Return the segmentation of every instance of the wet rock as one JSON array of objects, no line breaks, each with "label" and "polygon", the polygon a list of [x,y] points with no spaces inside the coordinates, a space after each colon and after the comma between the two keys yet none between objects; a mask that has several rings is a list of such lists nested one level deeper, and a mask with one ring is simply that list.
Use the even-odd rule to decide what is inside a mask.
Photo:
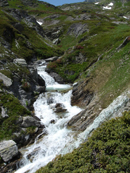
[{"label": "wet rock", "polygon": [[36,92],[42,93],[45,92],[45,86],[36,86]]},{"label": "wet rock", "polygon": [[18,64],[22,66],[27,67],[27,63],[26,63],[25,59],[14,59],[13,63],[14,62],[16,64]]},{"label": "wet rock", "polygon": [[55,120],[51,120],[50,122],[51,124],[55,124]]},{"label": "wet rock", "polygon": [[4,74],[0,73],[0,80],[2,80],[4,85],[7,87],[10,87],[12,84],[12,80],[6,76]]},{"label": "wet rock", "polygon": [[33,126],[40,127],[41,125],[40,121],[39,121],[33,117],[27,116],[25,117],[23,117],[23,121],[21,125],[21,127],[24,127],[25,128]]},{"label": "wet rock", "polygon": [[55,106],[54,111],[57,113],[66,112],[68,110],[66,109],[65,109],[63,104],[59,103],[58,102]]},{"label": "wet rock", "polygon": [[47,104],[49,105],[53,103],[54,101],[55,100],[51,97],[50,96],[47,100]]},{"label": "wet rock", "polygon": [[18,155],[19,151],[18,153],[18,148],[16,144],[13,140],[7,140],[9,141],[4,141],[0,142],[0,156],[3,160],[4,162],[8,162],[9,161],[14,157],[17,155]]},{"label": "wet rock", "polygon": [[41,150],[41,149],[42,148],[38,147],[34,149],[31,153],[27,155],[27,157],[31,162],[33,160],[36,155],[38,155],[39,152],[41,156],[41,153],[44,157],[46,153],[46,151],[45,150]]},{"label": "wet rock", "polygon": [[38,74],[38,78],[37,81],[40,86],[45,86],[45,82],[42,77]]},{"label": "wet rock", "polygon": [[55,79],[55,81],[61,84],[65,83],[64,82],[63,78],[58,75],[58,74],[54,72],[50,72],[49,75]]}]

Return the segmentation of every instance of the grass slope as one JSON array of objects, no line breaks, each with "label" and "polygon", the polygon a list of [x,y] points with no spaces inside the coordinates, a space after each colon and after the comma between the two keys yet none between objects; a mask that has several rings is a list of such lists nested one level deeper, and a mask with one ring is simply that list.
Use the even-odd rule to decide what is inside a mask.
[{"label": "grass slope", "polygon": [[71,173],[69,172],[76,173],[111,173],[118,173],[116,172],[125,173],[129,173],[130,171],[130,112],[125,112],[123,116],[124,117],[113,119],[107,122],[104,122],[99,128],[94,131],[92,135],[88,140],[88,141],[83,144],[79,148],[74,150],[73,152],[62,157],[63,156],[58,156],[55,160],[51,162],[46,166],[37,171],[37,173]]}]

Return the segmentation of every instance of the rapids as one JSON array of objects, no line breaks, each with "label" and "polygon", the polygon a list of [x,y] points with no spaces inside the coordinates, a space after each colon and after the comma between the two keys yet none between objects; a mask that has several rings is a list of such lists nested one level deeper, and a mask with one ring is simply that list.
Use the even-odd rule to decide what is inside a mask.
[{"label": "rapids", "polygon": [[[36,137],[35,143],[28,147],[23,149],[23,158],[18,166],[18,170],[14,173],[32,173],[36,172],[39,168],[44,166],[52,160],[59,154],[65,154],[69,152],[73,151],[73,149],[79,147],[80,144],[86,140],[93,130],[97,128],[104,121],[117,116],[115,115],[129,100],[129,94],[127,91],[120,96],[115,99],[107,108],[103,110],[93,122],[88,127],[85,131],[80,133],[72,131],[72,130],[67,128],[66,124],[72,117],[82,111],[79,107],[71,106],[71,101],[72,89],[71,91],[72,86],[68,85],[61,85],[57,83],[54,79],[45,72],[45,65],[41,65],[43,66],[38,67],[38,72],[45,81],[46,83],[47,92],[40,95],[34,104],[35,115],[42,120],[40,121],[45,125],[45,129],[43,130],[42,134]],[[67,112],[59,113],[55,113],[55,105],[61,103],[66,111]],[[63,93],[64,90],[68,90],[68,92]],[[29,155],[32,155],[31,159],[28,158]]]},{"label": "rapids", "polygon": [[[47,92],[44,93],[40,95],[34,104],[35,115],[39,118],[41,119],[41,123],[43,123],[45,127],[44,131],[43,129],[43,134],[40,135],[36,138],[35,143],[28,147],[21,150],[23,154],[23,158],[18,166],[18,171],[17,169],[16,173],[23,173],[27,172],[32,173],[39,169],[40,167],[44,166],[49,162],[55,158],[58,154],[69,152],[69,146],[67,149],[67,145],[73,141],[74,141],[74,137],[75,135],[73,131],[68,129],[67,129],[66,125],[69,120],[75,115],[81,111],[81,109],[75,106],[71,106],[71,101],[72,89],[71,91],[72,86],[70,85],[64,85],[59,84],[49,75],[45,71],[45,65],[38,67],[38,72],[43,79],[45,80]],[[67,112],[59,113],[55,113],[55,105],[59,103],[63,105],[63,107],[66,111]],[[32,153],[33,153],[33,155],[30,160],[28,157]],[[68,92],[63,93],[64,90],[68,90]],[[64,151],[62,149],[66,148]],[[61,91],[63,92],[58,92]]]}]

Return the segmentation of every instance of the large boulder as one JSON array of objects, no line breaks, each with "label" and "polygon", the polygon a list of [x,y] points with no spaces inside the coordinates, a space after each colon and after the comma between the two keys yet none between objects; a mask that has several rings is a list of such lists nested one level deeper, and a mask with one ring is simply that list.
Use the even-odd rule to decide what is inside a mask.
[{"label": "large boulder", "polygon": [[27,116],[25,117],[23,117],[23,121],[21,125],[21,127],[24,127],[25,128],[33,126],[40,127],[41,125],[40,121],[33,117]]},{"label": "large boulder", "polygon": [[9,161],[14,157],[17,155],[18,155],[19,151],[18,153],[18,148],[16,144],[13,140],[6,140],[8,141],[4,141],[0,142],[0,156],[3,160],[4,162],[8,162]]},{"label": "large boulder", "polygon": [[22,66],[27,67],[27,63],[26,63],[25,59],[14,59],[13,63],[14,62],[16,64],[18,64]]},{"label": "large boulder", "polygon": [[55,80],[55,81],[61,84],[65,83],[64,82],[63,78],[56,73],[55,72],[51,72],[50,74],[49,72],[50,76],[52,76]]},{"label": "large boulder", "polygon": [[12,84],[12,80],[6,76],[4,74],[0,73],[0,80],[2,80],[4,85],[7,87],[10,87]]}]

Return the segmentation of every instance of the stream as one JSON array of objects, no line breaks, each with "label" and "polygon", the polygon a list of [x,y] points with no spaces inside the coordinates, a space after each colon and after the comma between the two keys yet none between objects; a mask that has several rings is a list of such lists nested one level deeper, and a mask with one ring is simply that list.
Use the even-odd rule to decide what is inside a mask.
[{"label": "stream", "polygon": [[[60,154],[64,154],[70,152],[72,149],[71,145],[75,140],[76,136],[75,132],[74,132],[66,127],[67,122],[75,115],[83,110],[76,106],[71,106],[72,85],[62,84],[58,84],[49,74],[45,72],[46,65],[42,65],[37,68],[38,72],[43,79],[45,80],[46,86],[46,90],[47,92],[40,94],[38,98],[34,104],[35,116],[37,116],[41,121],[43,125],[44,123],[45,128],[42,133],[36,138],[34,144],[26,148],[22,148],[21,153],[23,154],[23,158],[18,166],[20,168],[15,172],[18,173],[24,173],[26,172],[33,173],[41,167],[44,166],[58,155]],[[64,111],[62,112],[56,113],[56,105],[60,105],[63,107]]]},{"label": "stream", "polygon": [[[49,75],[45,71],[46,65],[42,65],[38,67],[38,72],[43,79],[45,80],[46,84],[46,88],[47,92],[40,94],[38,98],[34,104],[35,115],[42,120],[40,121],[46,126],[43,130],[42,134],[38,135],[34,143],[30,146],[21,150],[22,155],[23,153],[23,158],[18,166],[18,170],[14,173],[32,173],[36,172],[39,168],[44,166],[51,161],[58,155],[62,155],[73,151],[73,149],[79,147],[80,144],[86,140],[93,130],[97,128],[103,122],[113,117],[117,117],[117,112],[121,112],[123,107],[129,102],[130,94],[128,90],[114,100],[106,109],[102,110],[100,114],[96,117],[92,124],[89,125],[84,132],[79,133],[67,128],[67,124],[70,119],[75,115],[82,111],[82,109],[76,106],[71,106],[72,86],[70,85],[65,85],[59,84]],[[56,114],[56,105],[62,105],[64,111]]]}]

